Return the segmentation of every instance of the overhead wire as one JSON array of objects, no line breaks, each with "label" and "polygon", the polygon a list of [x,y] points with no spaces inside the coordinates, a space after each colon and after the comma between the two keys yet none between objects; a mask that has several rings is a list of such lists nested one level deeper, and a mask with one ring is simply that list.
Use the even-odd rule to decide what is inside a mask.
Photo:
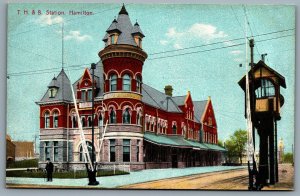
[{"label": "overhead wire", "polygon": [[[180,56],[192,54],[199,53],[207,52],[217,50],[233,47],[239,46],[245,44],[243,43],[239,43],[233,45],[220,47],[203,50],[197,51],[189,52],[173,55],[163,56],[161,57],[151,58],[147,60],[151,60],[162,59],[167,58]],[[8,76],[15,76],[26,75],[36,73],[49,73],[47,72],[43,72],[49,70],[55,70],[60,68],[49,68],[47,69],[37,70],[25,72],[17,72],[8,74]],[[284,38],[287,37],[295,35],[293,34],[289,35],[277,37],[275,37],[259,40],[255,41],[257,42],[262,42],[271,40]],[[80,66],[84,66],[90,63],[83,63],[85,64],[73,65],[67,66],[69,67]]]}]

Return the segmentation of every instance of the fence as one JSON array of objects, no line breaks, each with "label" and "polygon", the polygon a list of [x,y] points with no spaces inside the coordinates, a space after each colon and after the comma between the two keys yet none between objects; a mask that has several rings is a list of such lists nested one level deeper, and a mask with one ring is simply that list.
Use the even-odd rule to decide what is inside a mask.
[{"label": "fence", "polygon": [[99,164],[98,167],[99,170],[110,170],[114,172],[114,175],[116,171],[121,171],[130,173],[130,165],[122,164],[115,164],[107,165]]}]

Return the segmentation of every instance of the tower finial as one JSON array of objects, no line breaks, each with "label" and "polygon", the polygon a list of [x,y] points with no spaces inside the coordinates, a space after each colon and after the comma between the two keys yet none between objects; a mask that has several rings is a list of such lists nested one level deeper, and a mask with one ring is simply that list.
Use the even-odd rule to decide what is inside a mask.
[{"label": "tower finial", "polygon": [[124,2],[123,5],[119,13],[119,15],[123,14],[128,15],[128,13],[125,7],[125,6]]}]

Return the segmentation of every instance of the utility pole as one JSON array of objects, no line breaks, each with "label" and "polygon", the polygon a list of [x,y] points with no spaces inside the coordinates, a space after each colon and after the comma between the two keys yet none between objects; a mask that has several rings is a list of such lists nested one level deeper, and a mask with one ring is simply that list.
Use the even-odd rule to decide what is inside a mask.
[{"label": "utility pole", "polygon": [[95,163],[95,156],[94,139],[94,95],[95,91],[94,90],[95,86],[94,81],[94,71],[96,68],[96,64],[94,63],[91,64],[92,76],[92,106],[91,110],[92,114],[92,155],[91,160],[92,164],[90,165],[94,168],[88,169],[88,166],[87,168],[88,176],[89,180],[89,184],[87,185],[98,185],[99,183],[96,179],[97,167],[97,163]]}]

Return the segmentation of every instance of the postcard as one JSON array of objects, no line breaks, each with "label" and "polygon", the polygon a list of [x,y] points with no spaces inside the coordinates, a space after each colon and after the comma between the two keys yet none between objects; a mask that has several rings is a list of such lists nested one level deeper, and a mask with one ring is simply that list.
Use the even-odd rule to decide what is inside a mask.
[{"label": "postcard", "polygon": [[139,4],[53,3],[41,4],[9,3],[7,9],[7,119],[6,142],[6,188],[119,189],[222,190],[294,190],[294,170],[295,46],[295,7],[290,5]]}]

